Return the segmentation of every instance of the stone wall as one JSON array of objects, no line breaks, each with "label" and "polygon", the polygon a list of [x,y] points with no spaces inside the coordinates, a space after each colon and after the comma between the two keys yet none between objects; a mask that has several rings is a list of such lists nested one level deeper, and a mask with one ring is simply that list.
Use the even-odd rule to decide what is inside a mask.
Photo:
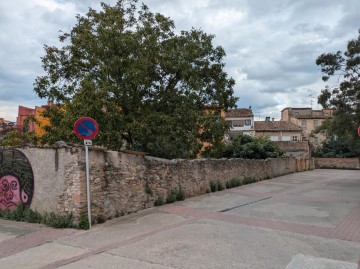
[{"label": "stone wall", "polygon": [[[165,198],[171,190],[181,187],[187,197],[198,195],[207,192],[211,181],[218,180],[224,184],[232,178],[241,179],[252,177],[257,180],[268,179],[290,173],[313,169],[313,164],[310,159],[292,158],[284,158],[261,160],[227,159],[166,160],[147,156],[140,154],[132,154],[121,152],[116,152],[98,148],[89,149],[90,168],[91,204],[92,216],[94,220],[101,218],[105,219],[134,212],[146,208],[154,206],[154,201],[160,196]],[[34,172],[34,194],[31,207],[41,212],[72,213],[76,220],[82,214],[86,215],[87,211],[85,170],[85,153],[82,147],[63,146],[63,147],[43,149],[35,148],[20,149],[28,158]]]},{"label": "stone wall", "polygon": [[321,168],[336,169],[360,169],[360,158],[315,158],[315,167],[321,169]]}]

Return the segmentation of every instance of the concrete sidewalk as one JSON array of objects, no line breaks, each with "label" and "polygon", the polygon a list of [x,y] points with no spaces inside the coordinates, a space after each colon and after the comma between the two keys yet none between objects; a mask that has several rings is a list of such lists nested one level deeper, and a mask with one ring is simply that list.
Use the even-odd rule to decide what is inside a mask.
[{"label": "concrete sidewalk", "polygon": [[195,268],[308,269],[357,269],[360,258],[360,171],[350,170],[315,170],[285,176],[220,192],[204,195],[173,204],[146,210],[109,221],[103,224],[94,226],[91,231],[57,230],[37,225],[4,221],[0,221],[0,268],[168,268]]}]

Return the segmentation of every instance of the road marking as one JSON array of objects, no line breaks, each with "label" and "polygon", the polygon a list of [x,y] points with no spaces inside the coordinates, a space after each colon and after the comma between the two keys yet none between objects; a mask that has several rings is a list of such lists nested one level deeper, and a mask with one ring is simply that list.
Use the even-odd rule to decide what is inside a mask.
[{"label": "road marking", "polygon": [[257,200],[246,203],[239,205],[229,208],[218,211],[219,212],[225,212],[238,208],[250,205],[256,203],[266,200],[273,198],[271,197],[264,197],[266,198],[257,199]]}]

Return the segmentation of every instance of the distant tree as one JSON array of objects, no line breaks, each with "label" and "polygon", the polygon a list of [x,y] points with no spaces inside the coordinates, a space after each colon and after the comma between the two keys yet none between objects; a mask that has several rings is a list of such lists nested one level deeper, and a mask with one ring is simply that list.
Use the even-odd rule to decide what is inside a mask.
[{"label": "distant tree", "polygon": [[335,137],[329,138],[323,143],[322,147],[316,149],[312,154],[313,157],[336,158],[350,158],[360,156],[360,151],[358,147],[354,147],[352,137],[349,137],[344,136],[340,137]]},{"label": "distant tree", "polygon": [[38,138],[36,134],[33,132],[26,132],[17,130],[13,130],[9,132],[8,132],[0,137],[0,146],[15,147],[21,147],[27,145],[37,145]]},{"label": "distant tree", "polygon": [[44,113],[50,118],[51,124],[47,129],[47,135],[43,137],[43,142],[49,143],[59,139],[71,142],[78,141],[72,131],[72,127],[77,118],[84,116],[93,117],[99,124],[99,134],[94,143],[116,150],[125,147],[147,151],[152,155],[169,158],[191,158],[197,155],[204,140],[203,134],[207,129],[214,133],[223,132],[212,137],[214,143],[228,126],[223,118],[219,119],[215,113],[205,113],[205,107],[210,104],[214,104],[220,109],[227,109],[234,106],[237,100],[233,95],[234,80],[223,71],[225,51],[219,46],[214,47],[212,43],[213,37],[200,30],[181,31],[178,35],[174,31],[174,22],[161,14],[151,12],[145,4],[138,5],[136,0],[119,0],[114,7],[101,3],[102,11],[91,10],[84,16],[77,15],[77,23],[69,33],[62,33],[58,39],[65,45],[61,47],[45,46],[46,55],[42,59],[45,75],[37,78],[34,85],[36,93],[42,98],[47,98],[63,108],[58,110],[52,109]]},{"label": "distant tree", "polygon": [[216,146],[210,148],[206,150],[203,154],[204,157],[213,158],[236,158],[253,159],[257,159],[276,158],[282,156],[283,152],[279,148],[277,144],[269,139],[270,138],[265,136],[257,137],[253,137],[249,135],[239,135],[229,142],[225,144],[216,147]]},{"label": "distant tree", "polygon": [[335,53],[325,53],[319,56],[316,61],[316,64],[320,66],[324,76],[322,77],[323,81],[327,81],[332,77],[336,77],[340,83],[334,87],[327,87],[321,91],[318,101],[324,108],[332,108],[336,109],[333,120],[326,121],[324,125],[317,130],[320,131],[325,131],[330,140],[335,136],[342,138],[360,150],[360,142],[357,133],[357,129],[360,124],[360,29],[359,31],[359,36],[355,39],[349,41],[347,45],[347,50],[343,53],[339,51]]}]

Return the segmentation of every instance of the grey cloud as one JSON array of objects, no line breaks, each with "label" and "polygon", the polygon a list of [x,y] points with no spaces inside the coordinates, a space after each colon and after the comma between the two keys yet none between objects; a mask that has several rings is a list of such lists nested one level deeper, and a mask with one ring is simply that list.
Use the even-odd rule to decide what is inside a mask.
[{"label": "grey cloud", "polygon": [[[360,7],[360,1],[356,0],[304,0],[300,1],[286,0],[265,1],[261,0],[198,0],[190,2],[181,0],[164,1],[160,0],[143,0],[153,12],[159,12],[175,21],[176,31],[189,30],[193,27],[215,35],[214,43],[223,47],[227,53],[225,71],[236,79],[235,94],[240,97],[239,106],[252,106],[255,112],[265,116],[280,115],[280,109],[286,106],[302,106],[308,102],[308,89],[313,89],[317,94],[322,87],[319,70],[315,63],[316,57],[322,53],[345,49],[348,40],[356,37],[360,22],[358,14]],[[85,14],[89,7],[99,9],[100,1],[94,0],[79,1],[75,0],[48,0],[46,4],[54,4],[55,9],[44,5],[35,6],[33,1],[11,0],[13,1],[0,1],[0,40],[2,47],[0,54],[0,100],[18,100],[18,104],[31,104],[33,84],[36,77],[42,73],[40,57],[44,55],[43,44],[58,45],[59,29],[68,32],[74,26],[76,13]],[[113,6],[117,0],[102,0]]]}]

